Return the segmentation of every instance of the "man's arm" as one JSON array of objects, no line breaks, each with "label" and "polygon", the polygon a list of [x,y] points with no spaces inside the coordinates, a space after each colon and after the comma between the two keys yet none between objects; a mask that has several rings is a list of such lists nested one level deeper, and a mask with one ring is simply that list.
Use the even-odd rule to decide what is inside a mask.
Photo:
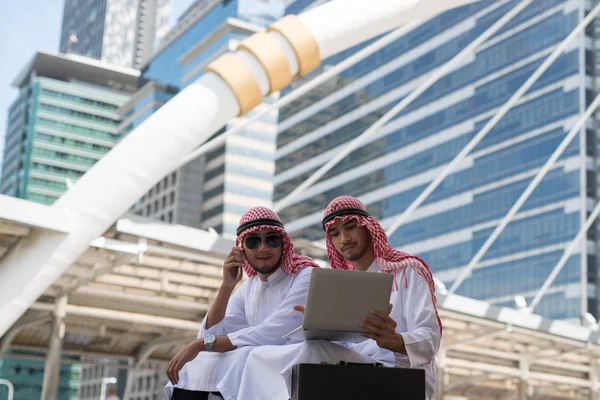
[{"label": "man's arm", "polygon": [[[173,384],[177,384],[179,381],[179,372],[185,364],[195,359],[201,351],[205,351],[206,347],[202,339],[197,339],[189,344],[172,358],[165,370],[166,373],[169,379]],[[213,351],[218,352],[224,352],[234,350],[235,348],[229,340],[227,336],[218,336],[216,341],[213,346]]]},{"label": "man's arm", "polygon": [[[243,346],[252,346],[287,343],[282,336],[300,325],[303,317],[301,313],[294,310],[293,307],[298,304],[305,304],[308,290],[311,268],[306,268],[298,273],[286,297],[274,313],[262,324],[252,327],[247,327],[226,335],[219,334],[213,346],[213,352],[227,352]],[[197,339],[192,342],[173,357],[166,369],[167,376],[174,385],[179,382],[179,372],[186,363],[196,358],[199,353],[206,350],[202,336],[200,334]],[[232,296],[227,313],[223,321],[211,329],[229,322],[229,314],[233,304],[239,304],[241,300],[236,300],[245,285],[241,286]]]},{"label": "man's arm", "polygon": [[[248,281],[245,281],[232,295],[227,288],[220,289],[215,300],[203,322],[199,332],[196,338],[201,339],[208,334],[213,334],[217,336],[222,335],[248,327],[248,324],[245,311],[245,300],[247,285]],[[213,320],[213,324],[209,326],[209,320],[212,316]]]},{"label": "man's arm", "polygon": [[301,271],[295,276],[294,281],[288,293],[280,305],[272,315],[265,320],[262,324],[242,329],[232,333],[228,333],[228,338],[234,347],[269,345],[277,345],[291,343],[288,339],[284,339],[283,335],[300,326],[303,318],[302,314],[293,310],[294,305],[299,305],[306,304],[308,289],[312,268],[309,267]]},{"label": "man's arm", "polygon": [[[397,351],[397,353],[403,353],[408,356],[411,367],[427,364],[436,354],[439,349],[441,338],[441,328],[438,321],[430,289],[427,281],[412,268],[407,268],[406,273],[406,278],[408,282],[408,288],[404,289],[400,294],[402,305],[402,312],[407,323],[407,332],[399,332],[403,343],[397,342],[397,344],[405,349],[405,352]],[[400,281],[401,276],[395,277]]]},{"label": "man's arm", "polygon": [[242,279],[243,255],[243,250],[238,247],[233,247],[225,261],[223,267],[223,279],[221,285],[214,302],[203,321],[197,337],[201,338],[209,333],[217,335],[221,335],[241,329],[248,326],[245,315],[244,294],[245,285],[244,284],[233,294],[236,284]]},{"label": "man's arm", "polygon": [[229,286],[223,283],[220,288],[215,299],[206,316],[205,329],[209,329],[222,321],[225,317],[229,301],[235,287]]},{"label": "man's arm", "polygon": [[[369,331],[361,335],[375,340],[378,346],[394,352],[399,364],[405,364],[407,355],[411,367],[427,364],[438,351],[441,337],[441,333],[430,290],[426,280],[410,267],[405,271],[396,272],[396,281],[404,282],[404,273],[406,273],[407,288],[403,288],[395,300],[394,304],[390,304],[389,315],[375,310],[371,311],[371,316],[363,318],[361,326]],[[403,333],[398,329],[396,319],[403,318],[406,322],[407,327]]]},{"label": "man's arm", "polygon": [[243,272],[243,250],[238,247],[233,247],[224,263],[223,270],[223,280],[214,302],[209,311],[206,317],[206,321],[205,328],[209,329],[223,320],[226,313],[228,303],[237,283],[241,280]]},{"label": "man's arm", "polygon": [[[207,350],[204,344],[204,337],[208,334],[212,334],[218,337],[213,346],[213,351],[220,352],[230,351],[236,348],[231,343],[225,334],[248,326],[245,314],[245,308],[244,299],[248,281],[247,281],[231,295],[231,300],[222,298],[221,302],[229,301],[223,305],[226,311],[222,320],[208,328],[206,328],[208,316],[204,319],[196,340],[190,343],[173,357],[165,370],[169,379],[173,384],[177,384],[179,380],[179,372],[186,363],[196,358],[199,352]],[[227,292],[223,291],[225,296]],[[218,313],[218,309],[214,314]]]}]

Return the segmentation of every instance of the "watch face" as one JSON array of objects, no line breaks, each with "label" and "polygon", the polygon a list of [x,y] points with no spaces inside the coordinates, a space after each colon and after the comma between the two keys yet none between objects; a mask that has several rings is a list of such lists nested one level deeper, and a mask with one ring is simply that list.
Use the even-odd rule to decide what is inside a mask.
[{"label": "watch face", "polygon": [[204,343],[207,344],[214,344],[216,340],[216,337],[214,335],[210,334],[208,334],[208,335],[204,337]]}]

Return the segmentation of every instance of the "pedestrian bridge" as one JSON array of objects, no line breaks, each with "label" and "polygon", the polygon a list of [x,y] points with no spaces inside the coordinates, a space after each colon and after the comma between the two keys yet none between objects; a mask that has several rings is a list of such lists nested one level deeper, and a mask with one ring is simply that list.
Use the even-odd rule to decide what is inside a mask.
[{"label": "pedestrian bridge", "polygon": [[[220,284],[222,262],[234,242],[213,233],[182,226],[175,226],[134,216],[119,219],[104,235],[90,242],[86,250],[27,310],[3,335],[0,341],[0,356],[22,357],[46,360],[46,375],[54,376],[60,360],[92,365],[118,366],[129,370],[128,381],[134,382],[137,372],[166,364],[179,347],[195,338],[201,322]],[[600,359],[600,334],[595,326],[584,327],[546,319],[514,309],[496,307],[484,302],[440,291],[438,295],[439,310],[444,327],[442,349],[437,357],[439,393],[444,393],[444,399],[582,399],[592,399],[592,389],[597,389],[598,363]],[[67,218],[52,208],[23,200],[0,196],[0,255],[37,236],[64,237],[68,232]],[[322,249],[300,240],[297,244],[301,253],[324,258]]]}]

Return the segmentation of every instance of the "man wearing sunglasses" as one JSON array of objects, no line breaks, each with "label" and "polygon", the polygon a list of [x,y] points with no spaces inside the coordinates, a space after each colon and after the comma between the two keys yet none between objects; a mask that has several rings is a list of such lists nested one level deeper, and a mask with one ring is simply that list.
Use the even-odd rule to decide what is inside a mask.
[{"label": "man wearing sunglasses", "polygon": [[[254,207],[241,218],[237,233],[236,245],[225,260],[223,270],[223,281],[214,302],[202,324],[198,337],[172,359],[166,369],[170,382],[164,390],[172,400],[193,400],[217,398],[236,399],[243,369],[248,355],[256,346],[271,345],[282,345],[290,342],[281,337],[302,323],[302,315],[292,310],[295,304],[305,304],[312,267],[318,267],[310,258],[300,256],[295,253],[292,241],[276,213],[264,207]],[[236,286],[242,278],[243,270],[249,278],[234,292]]]},{"label": "man wearing sunglasses", "polygon": [[[435,366],[434,357],[439,348],[442,332],[442,326],[437,311],[433,277],[426,263],[419,258],[392,248],[383,229],[377,220],[369,215],[364,204],[354,197],[342,196],[333,200],[326,209],[322,223],[325,234],[328,256],[332,268],[394,274],[394,282],[388,314],[376,311],[361,320],[361,326],[369,332],[362,334],[369,339],[359,343],[338,344],[322,340],[274,348],[270,346],[257,349],[248,357],[240,387],[238,400],[250,400],[260,398],[275,400],[286,400],[290,397],[291,371],[294,365],[302,363],[338,362],[342,361],[368,364],[377,362],[389,367],[397,366],[424,369],[426,373],[426,394],[428,399],[432,398],[435,391]],[[304,312],[304,306],[293,307],[298,311]]]}]

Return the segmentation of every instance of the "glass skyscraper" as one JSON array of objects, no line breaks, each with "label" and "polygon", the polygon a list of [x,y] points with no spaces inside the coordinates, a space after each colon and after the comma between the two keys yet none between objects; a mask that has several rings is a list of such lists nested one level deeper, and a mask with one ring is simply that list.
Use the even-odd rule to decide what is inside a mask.
[{"label": "glass skyscraper", "polygon": [[120,118],[116,111],[119,106],[126,102],[136,86],[139,72],[132,69],[115,67],[102,62],[74,55],[67,56],[38,52],[24,68],[12,84],[19,88],[20,93],[9,109],[0,188],[0,193],[51,205],[67,189],[69,182],[75,182],[115,145],[118,139],[117,130]]},{"label": "glass skyscraper", "polygon": [[101,60],[117,65],[128,67],[139,67],[158,47],[162,39],[170,29],[173,0],[65,0],[60,42],[60,53],[74,53]]},{"label": "glass skyscraper", "polygon": [[[293,237],[316,240],[324,238],[320,222],[324,208],[334,197],[347,194],[360,197],[375,217],[387,227],[397,218],[498,110],[582,19],[587,2],[558,0],[536,0],[460,65],[429,89],[362,146],[348,156],[309,189],[300,194],[280,213]],[[594,24],[569,48],[427,200],[389,239],[393,246],[425,258],[437,278],[450,287],[570,129],[596,93]],[[280,200],[415,88],[431,73],[459,52],[517,4],[517,0],[484,0],[450,11],[428,21],[280,111],[277,145],[274,201]],[[531,300],[583,224],[597,198],[597,132],[594,117],[566,151],[456,293],[505,306],[513,306],[516,294]],[[557,319],[577,319],[587,312],[597,315],[597,235],[595,226],[588,234],[586,244],[573,254],[534,312]],[[367,45],[363,44],[322,62],[321,71]],[[287,13],[297,13],[315,2],[299,0],[288,6]],[[285,90],[300,86],[308,77]]]}]

